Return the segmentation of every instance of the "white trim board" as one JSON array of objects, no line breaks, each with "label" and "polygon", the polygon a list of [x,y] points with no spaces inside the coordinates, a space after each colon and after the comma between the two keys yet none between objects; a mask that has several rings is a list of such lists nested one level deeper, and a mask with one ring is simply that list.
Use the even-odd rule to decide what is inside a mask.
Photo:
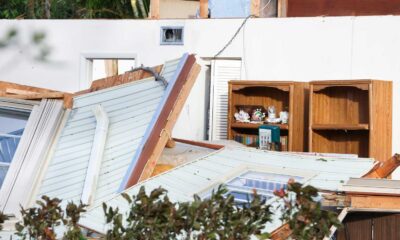
[{"label": "white trim board", "polygon": [[92,72],[87,70],[92,69],[93,65],[91,60],[94,59],[135,59],[135,67],[139,66],[138,65],[138,58],[137,53],[131,52],[82,52],[79,57],[80,66],[79,69],[79,90],[84,90],[89,88],[92,80]]}]

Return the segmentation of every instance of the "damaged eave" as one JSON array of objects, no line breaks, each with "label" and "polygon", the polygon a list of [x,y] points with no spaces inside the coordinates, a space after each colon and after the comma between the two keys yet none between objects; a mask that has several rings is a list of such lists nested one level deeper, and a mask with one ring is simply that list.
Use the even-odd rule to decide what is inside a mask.
[{"label": "damaged eave", "polygon": [[30,100],[53,99],[62,99],[64,102],[64,108],[72,108],[72,94],[64,92],[56,91],[48,89],[36,87],[29,86],[13,83],[8,82],[0,81],[0,97],[6,98],[26,100]]}]

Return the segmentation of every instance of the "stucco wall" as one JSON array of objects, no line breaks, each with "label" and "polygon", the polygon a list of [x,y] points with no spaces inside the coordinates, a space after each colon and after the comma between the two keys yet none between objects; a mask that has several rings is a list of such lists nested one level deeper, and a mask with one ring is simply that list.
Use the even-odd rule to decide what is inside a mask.
[{"label": "stucco wall", "polygon": [[[290,18],[250,19],[244,29],[221,57],[241,57],[243,61],[243,78],[254,80],[290,80],[301,81],[339,79],[357,79],[364,78],[394,80],[393,139],[393,152],[400,152],[400,114],[398,93],[400,89],[400,31],[397,30],[400,25],[400,17],[388,16],[377,16],[375,17]],[[27,49],[19,49],[11,48],[6,51],[0,49],[0,79],[13,82],[67,91],[77,91],[80,87],[80,55],[86,52],[117,53],[126,52],[137,53],[138,64],[151,65],[161,64],[165,60],[178,57],[185,52],[195,53],[200,57],[213,57],[230,38],[241,23],[242,19],[208,19],[204,20],[123,20],[119,21],[103,20],[16,21],[0,20],[0,34],[10,27],[15,27],[25,34],[34,30],[44,30],[47,35],[47,42],[52,48],[50,63],[42,63],[29,60],[26,56]],[[199,127],[204,121],[204,114],[198,108],[198,99],[203,98],[204,84],[199,82],[193,90],[176,128],[175,137],[199,138]],[[159,28],[165,25],[185,25],[185,44],[181,46],[159,46]],[[191,125],[190,132],[186,126]]]}]

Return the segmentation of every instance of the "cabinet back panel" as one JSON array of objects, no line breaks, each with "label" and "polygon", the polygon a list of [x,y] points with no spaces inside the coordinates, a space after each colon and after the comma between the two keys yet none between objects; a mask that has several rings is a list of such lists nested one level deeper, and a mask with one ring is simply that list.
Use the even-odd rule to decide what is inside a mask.
[{"label": "cabinet back panel", "polygon": [[368,91],[363,90],[353,87],[329,87],[317,92],[313,92],[312,121],[313,124],[369,124],[369,98]]},{"label": "cabinet back panel", "polygon": [[313,142],[312,145],[312,152],[332,153],[355,154],[359,155],[359,157],[368,157],[369,153],[369,132],[364,130],[356,131],[327,130],[317,130],[312,133]]},{"label": "cabinet back panel", "polygon": [[232,91],[232,97],[233,105],[236,109],[236,106],[240,105],[263,106],[266,111],[269,106],[275,106],[277,115],[279,116],[279,112],[284,110],[289,111],[289,93],[284,91],[279,90],[275,88],[263,87],[247,87],[237,91]]}]

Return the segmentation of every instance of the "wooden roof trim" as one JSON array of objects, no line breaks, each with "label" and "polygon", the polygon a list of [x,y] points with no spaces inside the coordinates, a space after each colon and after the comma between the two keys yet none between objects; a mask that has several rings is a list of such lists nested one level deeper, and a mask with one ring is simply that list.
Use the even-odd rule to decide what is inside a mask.
[{"label": "wooden roof trim", "polygon": [[219,150],[225,147],[224,145],[215,144],[203,142],[190,140],[175,138],[172,139],[178,142],[191,145],[200,147],[207,148],[215,150]]},{"label": "wooden roof trim", "polygon": [[42,99],[63,99],[65,108],[72,108],[72,94],[64,92],[57,91],[43,88],[35,87],[8,82],[0,81],[0,97],[12,98],[15,99],[33,100]]},{"label": "wooden roof trim", "polygon": [[180,112],[194,82],[197,77],[200,70],[200,65],[195,64],[196,60],[194,55],[189,55],[186,60],[175,82],[157,119],[144,145],[142,150],[138,156],[135,167],[131,171],[128,175],[124,188],[128,188],[136,184],[141,180],[145,179],[150,176],[163,149],[170,136],[172,128],[175,123]]}]

